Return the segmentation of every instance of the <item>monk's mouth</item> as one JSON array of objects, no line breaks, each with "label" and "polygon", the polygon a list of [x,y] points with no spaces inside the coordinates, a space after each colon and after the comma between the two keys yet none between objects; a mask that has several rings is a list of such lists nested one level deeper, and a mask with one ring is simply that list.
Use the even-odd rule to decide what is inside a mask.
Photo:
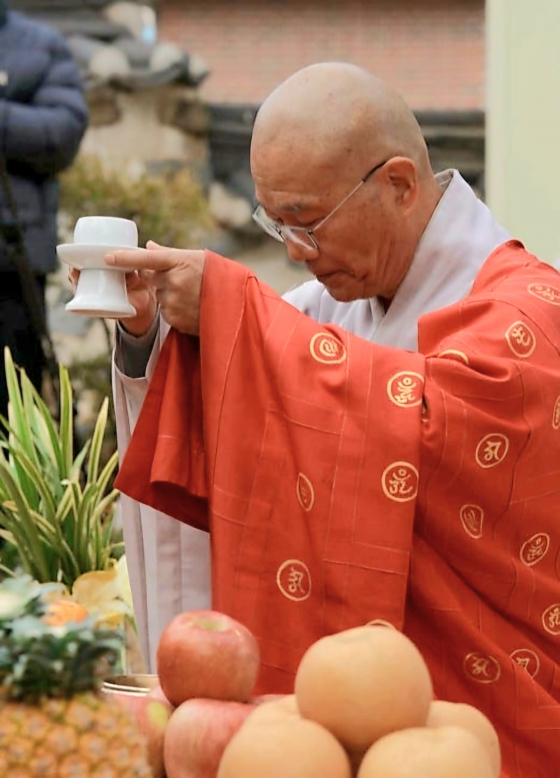
[{"label": "monk's mouth", "polygon": [[322,283],[324,284],[335,276],[339,274],[341,271],[332,271],[332,272],[319,275],[316,274],[316,278]]}]

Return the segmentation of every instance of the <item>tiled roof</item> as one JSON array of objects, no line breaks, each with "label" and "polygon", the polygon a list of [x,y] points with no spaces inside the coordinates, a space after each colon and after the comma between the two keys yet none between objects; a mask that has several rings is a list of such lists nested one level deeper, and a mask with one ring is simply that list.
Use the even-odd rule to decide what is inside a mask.
[{"label": "tiled roof", "polygon": [[131,2],[109,2],[105,0],[11,0],[10,7],[54,26],[64,34],[80,67],[85,85],[87,89],[108,85],[127,90],[137,90],[172,83],[195,87],[202,83],[209,73],[209,68],[201,57],[189,53],[178,44],[158,40],[154,14],[148,6]]}]

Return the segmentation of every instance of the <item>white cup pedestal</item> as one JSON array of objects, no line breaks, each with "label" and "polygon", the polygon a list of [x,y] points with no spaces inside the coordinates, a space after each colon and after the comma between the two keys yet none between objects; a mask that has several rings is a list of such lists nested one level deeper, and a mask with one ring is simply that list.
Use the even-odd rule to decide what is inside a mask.
[{"label": "white cup pedestal", "polygon": [[136,315],[135,309],[128,301],[126,291],[126,274],[119,270],[89,268],[81,271],[74,297],[64,308],[68,311],[93,317],[112,318],[122,318]]},{"label": "white cup pedestal", "polygon": [[68,311],[86,316],[102,318],[126,318],[136,315],[136,310],[128,301],[126,286],[126,272],[121,270],[108,267],[103,260],[106,255],[122,249],[133,249],[138,247],[138,233],[136,225],[133,221],[115,217],[81,217],[76,224],[74,232],[74,243],[57,245],[57,253],[60,259],[71,267],[80,270],[80,274],[74,297],[65,307]]}]

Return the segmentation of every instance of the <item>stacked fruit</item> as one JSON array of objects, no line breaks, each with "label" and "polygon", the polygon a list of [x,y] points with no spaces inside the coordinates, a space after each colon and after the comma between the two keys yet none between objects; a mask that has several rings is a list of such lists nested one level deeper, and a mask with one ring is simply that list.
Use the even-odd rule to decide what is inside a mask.
[{"label": "stacked fruit", "polygon": [[167,778],[369,778],[497,778],[500,773],[500,752],[497,734],[486,716],[470,705],[433,700],[432,678],[420,653],[408,638],[388,626],[363,626],[323,638],[311,646],[302,659],[296,675],[294,694],[251,697],[259,668],[258,644],[248,629],[227,616],[209,611],[180,614],[163,632],[157,651],[157,667],[161,688],[151,694],[170,701],[172,712],[163,737],[163,753]]},{"label": "stacked fruit", "polygon": [[121,654],[121,641],[118,632],[97,627],[93,619],[61,603],[48,604],[44,588],[26,576],[6,580],[0,587],[0,775],[12,778],[150,778],[151,774],[147,759],[146,742],[132,716],[114,701],[106,700],[100,693],[101,682]]}]

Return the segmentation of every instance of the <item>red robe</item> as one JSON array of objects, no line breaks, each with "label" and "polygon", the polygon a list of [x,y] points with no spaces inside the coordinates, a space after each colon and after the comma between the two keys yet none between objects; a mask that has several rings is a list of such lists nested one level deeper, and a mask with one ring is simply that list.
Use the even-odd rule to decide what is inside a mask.
[{"label": "red robe", "polygon": [[245,623],[258,638],[263,659],[258,691],[291,692],[297,664],[309,644],[324,635],[381,618],[412,637],[429,664],[438,698],[473,703],[490,717],[500,734],[505,769],[510,778],[556,778],[560,773],[560,372],[560,276],[512,241],[489,256],[468,298],[419,320],[419,354],[372,344],[333,325],[319,324],[283,301],[242,266],[209,253],[203,279],[200,340],[170,332],[117,481],[117,487],[135,499],[194,526],[209,529],[212,538],[213,606]]}]

